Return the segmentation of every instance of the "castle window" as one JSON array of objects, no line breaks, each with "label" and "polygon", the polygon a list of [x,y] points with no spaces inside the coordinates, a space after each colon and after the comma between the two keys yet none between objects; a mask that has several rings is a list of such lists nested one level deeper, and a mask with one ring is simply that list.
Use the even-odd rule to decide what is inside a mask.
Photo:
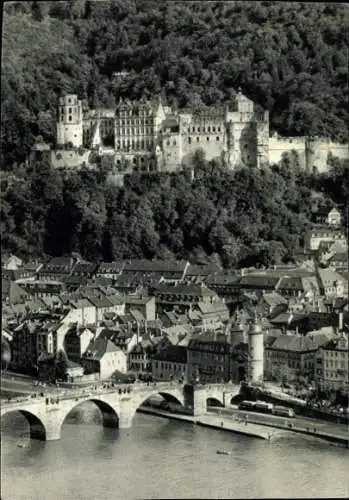
[{"label": "castle window", "polygon": [[72,121],[72,116],[69,116],[68,119],[70,121]]},{"label": "castle window", "polygon": [[188,143],[191,144],[191,137],[188,137]]},{"label": "castle window", "polygon": [[133,163],[136,164],[137,162],[136,158],[133,158]]},{"label": "castle window", "polygon": [[209,133],[211,131],[211,127],[209,125],[207,130],[208,130]]},{"label": "castle window", "polygon": [[221,127],[219,125],[218,130],[219,133],[221,131]]},{"label": "castle window", "polygon": [[198,138],[200,137],[197,137],[197,141],[198,143],[200,139]]},{"label": "castle window", "polygon": [[207,138],[207,141],[209,141],[209,137],[207,136],[206,140]]},{"label": "castle window", "polygon": [[192,127],[192,132],[195,132],[195,127]]},{"label": "castle window", "polygon": [[173,143],[174,146],[176,146],[176,140],[174,140]]},{"label": "castle window", "polygon": [[214,133],[216,129],[215,130],[215,126],[214,127],[213,125],[212,130]]},{"label": "castle window", "polygon": [[219,136],[217,136],[216,139],[218,142],[220,140]]}]

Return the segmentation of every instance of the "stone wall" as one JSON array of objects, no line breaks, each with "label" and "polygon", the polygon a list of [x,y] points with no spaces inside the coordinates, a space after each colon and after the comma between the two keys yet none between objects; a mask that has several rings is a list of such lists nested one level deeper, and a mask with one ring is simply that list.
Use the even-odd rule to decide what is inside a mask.
[{"label": "stone wall", "polygon": [[304,168],[306,164],[305,161],[306,137],[286,138],[275,136],[269,138],[269,164],[276,164],[280,162],[282,158],[283,153],[290,152],[293,150],[298,153],[301,165]]},{"label": "stone wall", "polygon": [[304,137],[291,137],[287,138],[281,137],[275,135],[275,136],[269,138],[269,163],[272,164],[278,163],[281,161],[283,153],[290,152],[293,150],[297,152],[299,156],[301,166],[311,172],[315,168],[317,172],[324,172],[328,171],[328,158],[330,153],[334,156],[343,159],[349,159],[349,148],[348,144],[341,144],[333,142],[328,139],[316,139]]},{"label": "stone wall", "polygon": [[330,153],[334,156],[343,159],[349,159],[349,148],[348,144],[343,144],[335,143],[329,140],[325,139],[316,139],[314,140],[310,139],[306,141],[306,155],[307,169],[311,172],[314,168],[318,172],[324,172],[328,171],[328,160]]},{"label": "stone wall", "polygon": [[76,168],[81,166],[85,163],[87,166],[91,166],[90,161],[90,151],[85,151],[82,155],[76,150],[68,150],[58,149],[51,152],[51,156],[50,160],[53,168],[64,168],[69,169]]}]

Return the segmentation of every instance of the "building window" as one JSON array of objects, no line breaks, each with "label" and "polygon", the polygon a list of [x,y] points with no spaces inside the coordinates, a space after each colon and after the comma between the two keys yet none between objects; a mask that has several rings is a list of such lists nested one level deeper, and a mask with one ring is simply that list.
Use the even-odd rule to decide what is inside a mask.
[{"label": "building window", "polygon": [[218,142],[220,140],[219,136],[217,136],[216,139]]},{"label": "building window", "polygon": [[72,116],[69,116],[68,119],[70,121],[72,121]]},{"label": "building window", "polygon": [[216,130],[214,125],[212,128],[213,133],[214,132],[216,131]]},{"label": "building window", "polygon": [[188,137],[188,143],[191,144],[191,137]]},{"label": "building window", "polygon": [[197,138],[197,142],[201,141],[200,140],[198,136]]},{"label": "building window", "polygon": [[207,136],[206,140],[207,138],[207,141],[209,141],[209,137]]}]

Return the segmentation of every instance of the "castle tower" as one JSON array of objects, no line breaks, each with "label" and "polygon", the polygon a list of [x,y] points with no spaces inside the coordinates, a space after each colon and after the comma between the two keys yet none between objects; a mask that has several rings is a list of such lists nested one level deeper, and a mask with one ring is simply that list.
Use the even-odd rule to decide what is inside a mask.
[{"label": "castle tower", "polygon": [[250,326],[248,334],[248,369],[249,381],[252,382],[263,381],[264,365],[264,338],[262,328],[256,317],[254,321]]},{"label": "castle tower", "polygon": [[74,147],[80,147],[83,143],[83,124],[82,103],[75,94],[69,94],[59,99],[57,126],[57,145],[64,145],[72,142]]},{"label": "castle tower", "polygon": [[242,114],[247,113],[253,113],[254,109],[254,105],[253,101],[244,96],[241,91],[241,88],[239,88],[238,93],[236,97],[237,111]]}]

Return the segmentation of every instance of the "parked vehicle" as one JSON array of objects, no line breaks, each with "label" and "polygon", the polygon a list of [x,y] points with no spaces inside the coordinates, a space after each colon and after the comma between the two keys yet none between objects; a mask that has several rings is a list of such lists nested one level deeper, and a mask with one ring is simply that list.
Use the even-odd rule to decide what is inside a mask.
[{"label": "parked vehicle", "polygon": [[263,413],[271,413],[273,409],[273,405],[274,404],[261,401],[257,401],[255,405],[255,411],[257,411]]},{"label": "parked vehicle", "polygon": [[295,417],[295,413],[293,409],[281,406],[274,406],[274,408],[272,410],[272,414],[278,416],[282,416],[291,418]]},{"label": "parked vehicle", "polygon": [[248,410],[252,411],[255,410],[256,402],[246,400],[241,402],[238,408],[241,410]]}]

